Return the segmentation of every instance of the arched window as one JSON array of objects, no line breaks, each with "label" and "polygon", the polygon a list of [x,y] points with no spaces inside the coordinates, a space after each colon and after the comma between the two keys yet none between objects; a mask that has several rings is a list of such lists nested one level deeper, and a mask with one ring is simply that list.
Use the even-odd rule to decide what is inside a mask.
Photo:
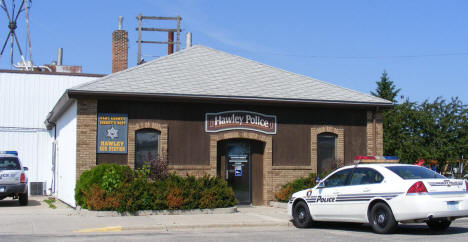
[{"label": "arched window", "polygon": [[158,159],[159,153],[159,144],[160,132],[154,129],[140,129],[135,132],[135,164],[134,169],[138,169],[142,168],[145,163],[154,160]]},{"label": "arched window", "polygon": [[318,173],[321,173],[325,171],[329,171],[336,168],[336,145],[337,135],[332,133],[322,133],[317,136],[317,163]]}]

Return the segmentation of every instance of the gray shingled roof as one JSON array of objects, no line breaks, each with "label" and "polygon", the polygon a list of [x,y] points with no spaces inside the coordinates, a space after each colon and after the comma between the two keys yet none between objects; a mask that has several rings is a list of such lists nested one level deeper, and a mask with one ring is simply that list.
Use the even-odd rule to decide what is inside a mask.
[{"label": "gray shingled roof", "polygon": [[197,97],[276,100],[323,103],[357,103],[381,105],[391,105],[389,101],[375,97],[371,95],[355,91],[305,76],[289,72],[234,55],[200,45],[196,45],[190,48],[181,51],[120,72],[114,73],[91,82],[68,89],[70,93],[92,94],[97,93],[117,93],[125,95],[144,95],[165,96],[169,95]]}]

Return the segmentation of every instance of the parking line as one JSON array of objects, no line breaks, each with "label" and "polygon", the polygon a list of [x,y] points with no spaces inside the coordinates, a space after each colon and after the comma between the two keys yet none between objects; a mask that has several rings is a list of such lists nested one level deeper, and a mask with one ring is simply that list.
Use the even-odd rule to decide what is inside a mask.
[{"label": "parking line", "polygon": [[122,231],[122,226],[110,226],[112,227],[106,227],[96,228],[84,229],[75,231],[73,232],[82,233],[101,232],[109,232]]}]

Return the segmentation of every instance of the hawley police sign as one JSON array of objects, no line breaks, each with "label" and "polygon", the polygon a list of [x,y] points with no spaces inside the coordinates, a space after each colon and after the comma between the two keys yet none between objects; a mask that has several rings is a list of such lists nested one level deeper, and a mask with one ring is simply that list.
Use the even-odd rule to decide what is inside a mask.
[{"label": "hawley police sign", "polygon": [[261,132],[267,134],[276,134],[277,128],[277,121],[276,116],[246,111],[225,111],[227,112],[211,113],[206,113],[205,118],[205,128],[206,132],[217,132],[229,130],[251,130]]}]

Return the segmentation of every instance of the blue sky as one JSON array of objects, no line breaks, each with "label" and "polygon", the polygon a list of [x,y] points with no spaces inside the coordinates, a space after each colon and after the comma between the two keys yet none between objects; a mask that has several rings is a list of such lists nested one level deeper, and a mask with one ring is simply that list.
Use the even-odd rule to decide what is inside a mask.
[{"label": "blue sky", "polygon": [[[117,27],[117,16],[124,16],[124,29],[128,30],[130,39],[129,66],[135,66],[137,46],[136,17],[139,13],[149,16],[182,16],[183,37],[187,31],[193,32],[193,42],[241,56],[276,67],[312,77],[348,88],[368,93],[375,88],[382,71],[386,70],[398,88],[402,89],[401,94],[413,101],[433,100],[437,95],[447,99],[457,96],[467,105],[468,101],[468,1],[459,0],[435,1],[400,0],[308,1],[239,0],[235,1],[196,0],[134,0],[67,1],[51,0],[43,1],[33,0],[30,16],[33,61],[38,65],[50,63],[55,60],[58,46],[64,48],[64,65],[82,65],[84,73],[111,73],[111,34]],[[143,54],[146,61],[167,54],[167,46],[143,46]],[[20,17],[17,32],[24,52],[26,47],[24,18]],[[0,20],[0,39],[2,44],[8,32],[6,16],[3,11]],[[9,46],[0,60],[0,69],[9,69]],[[143,33],[143,40],[165,40],[167,35]],[[146,27],[157,27],[158,22],[146,22]],[[168,27],[167,23],[158,26]]]}]

